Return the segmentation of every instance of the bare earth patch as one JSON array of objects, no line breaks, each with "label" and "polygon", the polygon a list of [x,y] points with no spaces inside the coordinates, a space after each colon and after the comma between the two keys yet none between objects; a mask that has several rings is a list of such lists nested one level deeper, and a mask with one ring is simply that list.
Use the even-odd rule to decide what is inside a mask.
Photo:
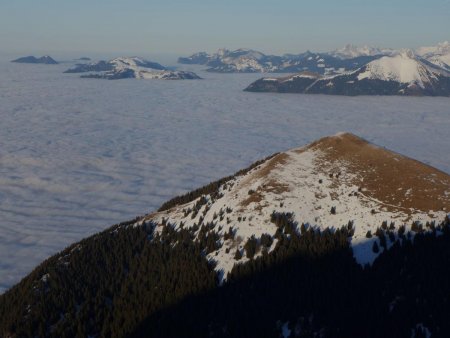
[{"label": "bare earth patch", "polygon": [[[256,182],[261,180],[261,183],[256,190],[249,194],[249,197],[243,200],[240,205],[243,209],[252,203],[260,204],[268,193],[278,194],[279,195],[285,192],[289,191],[289,186],[276,180],[276,179],[270,177],[270,173],[276,169],[286,164],[289,158],[289,155],[285,153],[280,153],[265,163],[257,170],[248,177],[242,184],[244,186],[250,186]],[[263,207],[259,204],[259,208],[259,209]]]}]

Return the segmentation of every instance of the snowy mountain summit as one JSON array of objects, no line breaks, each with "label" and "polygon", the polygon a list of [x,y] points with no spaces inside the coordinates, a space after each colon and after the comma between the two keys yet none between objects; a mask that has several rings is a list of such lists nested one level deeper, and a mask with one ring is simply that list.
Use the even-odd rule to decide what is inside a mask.
[{"label": "snowy mountain summit", "polygon": [[450,42],[447,41],[440,43],[436,46],[430,47],[422,47],[416,50],[416,53],[431,63],[450,71]]},{"label": "snowy mountain summit", "polygon": [[107,61],[99,61],[94,63],[84,64],[79,64],[72,68],[66,71],[66,73],[90,73],[80,77],[87,78],[112,79],[136,78],[137,79],[163,79],[168,80],[191,79],[200,79],[199,76],[192,72],[171,70],[163,66],[158,63],[149,61],[138,57],[120,57]]},{"label": "snowy mountain summit", "polygon": [[445,72],[429,67],[422,62],[417,58],[412,50],[404,50],[396,55],[390,57],[386,56],[371,62],[364,67],[364,71],[358,74],[358,80],[369,79],[375,79],[385,81],[393,81],[401,83],[406,83],[410,86],[416,85],[425,88],[425,86],[432,83],[440,75]]},{"label": "snowy mountain summit", "polygon": [[343,48],[337,49],[329,54],[342,59],[346,59],[364,56],[388,55],[390,55],[394,52],[390,49],[383,49],[375,47],[367,46],[368,45],[362,46],[356,46],[352,44],[346,44]]},{"label": "snowy mountain summit", "polygon": [[442,55],[449,54],[450,52],[450,43],[449,41],[446,41],[439,43],[435,46],[423,47],[418,48],[416,51],[417,54],[424,57],[434,55]]},{"label": "snowy mountain summit", "polygon": [[[391,224],[391,231],[410,231],[413,223],[441,222],[450,211],[450,176],[424,164],[372,144],[352,134],[341,133],[334,136],[326,137],[306,146],[277,154],[240,174],[220,182],[219,188],[212,193],[199,195],[188,202],[181,197],[163,205],[159,212],[147,216],[141,223],[152,220],[158,224],[175,224],[177,228],[201,227],[205,225],[219,229],[222,246],[210,253],[210,258],[217,261],[217,269],[225,277],[237,262],[236,254],[252,236],[259,238],[265,234],[276,237],[277,226],[273,223],[278,214],[290,215],[297,224],[320,229],[337,228],[351,224],[354,231],[351,241],[356,259],[361,264],[371,263],[379,254],[372,250],[376,237],[372,237],[383,224]],[[195,197],[195,192],[185,196]],[[240,262],[245,262],[247,258],[240,258]]]},{"label": "snowy mountain summit", "polygon": [[250,85],[246,90],[262,92],[266,91],[345,95],[405,95],[450,96],[450,73],[444,69],[432,64],[418,56],[412,50],[403,50],[390,56],[384,56],[368,63],[355,71],[333,76],[312,76],[308,74],[302,73],[286,78],[263,78]]}]

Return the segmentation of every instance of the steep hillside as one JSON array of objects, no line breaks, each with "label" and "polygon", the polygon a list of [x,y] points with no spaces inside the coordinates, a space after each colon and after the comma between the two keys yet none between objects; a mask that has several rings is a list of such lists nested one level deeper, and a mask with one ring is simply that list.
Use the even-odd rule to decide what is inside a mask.
[{"label": "steep hillside", "polygon": [[372,144],[352,134],[343,133],[321,139],[309,145],[273,155],[233,175],[168,201],[158,211],[115,226],[73,245],[44,262],[18,284],[0,297],[0,337],[71,337],[75,336],[120,337],[246,337],[250,336],[297,337],[320,335],[326,337],[400,337],[430,333],[446,337],[450,332],[448,321],[450,298],[448,293],[450,254],[450,176],[424,164]]},{"label": "steep hillside", "polygon": [[196,199],[189,203],[173,207],[168,210],[149,215],[147,219],[161,223],[163,219],[168,223],[177,224],[183,223],[185,227],[201,224],[215,223],[225,229],[232,226],[238,242],[225,242],[223,246],[210,255],[218,262],[216,269],[224,276],[231,270],[235,262],[234,256],[237,246],[244,243],[253,235],[259,238],[262,234],[267,233],[273,236],[278,228],[271,222],[271,216],[274,211],[292,213],[295,221],[322,228],[346,226],[351,221],[356,230],[351,243],[359,245],[354,256],[360,264],[371,263],[377,255],[371,251],[374,239],[369,240],[365,237],[368,231],[375,233],[377,228],[385,221],[399,225],[443,220],[450,209],[450,180],[449,176],[423,164],[375,146],[351,134],[340,134],[335,136],[322,139],[308,146],[280,153],[244,175],[224,183],[215,196],[208,195]]}]

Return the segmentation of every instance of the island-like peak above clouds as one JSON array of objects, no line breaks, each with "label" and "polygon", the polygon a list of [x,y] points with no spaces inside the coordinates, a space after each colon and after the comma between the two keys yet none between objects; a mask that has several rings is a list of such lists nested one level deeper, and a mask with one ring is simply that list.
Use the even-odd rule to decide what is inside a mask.
[{"label": "island-like peak above clouds", "polygon": [[384,56],[372,61],[352,72],[333,76],[312,76],[308,73],[301,73],[285,78],[263,78],[252,83],[246,90],[257,92],[279,92],[325,94],[342,95],[407,95],[450,96],[450,73],[445,69],[432,64],[416,55],[410,50],[403,50],[390,56]]},{"label": "island-like peak above clouds", "polygon": [[58,64],[58,62],[56,61],[51,57],[47,55],[40,57],[31,56],[21,57],[17,59],[11,61],[11,62],[18,63],[22,63],[41,64]]},{"label": "island-like peak above clouds", "polygon": [[199,76],[192,72],[172,70],[158,63],[150,61],[137,57],[120,57],[107,61],[100,60],[102,61],[84,64],[78,64],[74,67],[64,72],[67,73],[89,73],[80,77],[87,78],[110,79],[122,79],[126,78],[145,79],[164,79],[168,80],[183,79],[200,79]]}]

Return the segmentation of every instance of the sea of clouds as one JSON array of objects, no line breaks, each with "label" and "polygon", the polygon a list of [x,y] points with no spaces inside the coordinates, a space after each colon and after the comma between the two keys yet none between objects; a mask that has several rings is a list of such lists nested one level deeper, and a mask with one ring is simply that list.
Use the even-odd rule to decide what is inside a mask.
[{"label": "sea of clouds", "polygon": [[350,131],[375,143],[417,159],[450,173],[449,131],[450,127],[450,98],[381,97],[338,97],[318,95],[268,94],[247,93],[241,90],[261,76],[257,74],[216,74],[204,72],[199,67],[191,66],[205,79],[194,81],[122,80],[112,81],[80,78],[75,74],[62,74],[71,64],[53,66],[18,64],[1,61],[0,69],[0,293],[16,283],[44,259],[74,242],[116,223],[153,211],[170,198],[232,173],[269,154],[306,144],[320,137],[343,131]]}]

